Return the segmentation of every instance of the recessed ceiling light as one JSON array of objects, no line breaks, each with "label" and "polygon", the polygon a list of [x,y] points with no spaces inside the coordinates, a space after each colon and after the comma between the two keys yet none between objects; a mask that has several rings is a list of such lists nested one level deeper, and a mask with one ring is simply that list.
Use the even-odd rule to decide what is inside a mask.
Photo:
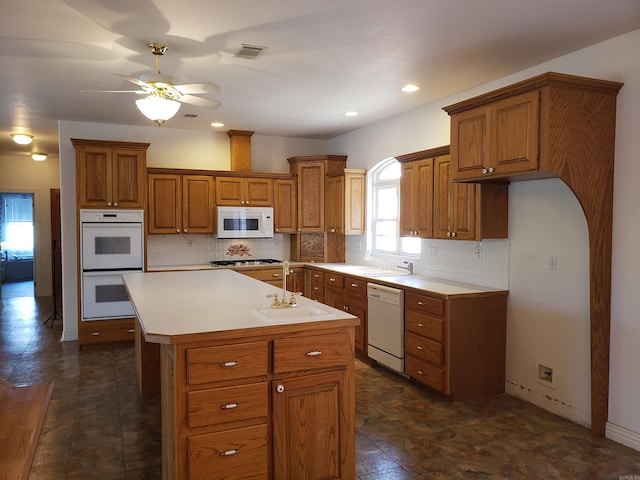
[{"label": "recessed ceiling light", "polygon": [[211,123],[211,126],[214,127],[223,127],[224,125],[224,123],[218,122],[215,122]]},{"label": "recessed ceiling light", "polygon": [[45,153],[39,153],[35,152],[31,154],[32,159],[36,161],[43,161],[47,159],[47,154]]},{"label": "recessed ceiling light", "polygon": [[33,135],[23,134],[10,134],[14,142],[22,145],[26,145],[31,143],[33,139]]},{"label": "recessed ceiling light", "polygon": [[354,117],[358,115],[358,112],[354,111],[348,111],[343,114],[343,115],[349,117]]},{"label": "recessed ceiling light", "polygon": [[409,93],[418,91],[421,88],[417,86],[412,84],[409,84],[402,87],[401,91]]}]

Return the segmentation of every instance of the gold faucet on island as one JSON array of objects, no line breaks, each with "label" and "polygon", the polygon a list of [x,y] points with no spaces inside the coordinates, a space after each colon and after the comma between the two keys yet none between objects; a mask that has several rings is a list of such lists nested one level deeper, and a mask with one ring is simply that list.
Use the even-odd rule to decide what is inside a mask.
[{"label": "gold faucet on island", "polygon": [[271,294],[267,295],[267,298],[273,298],[271,308],[291,308],[297,306],[297,302],[295,298],[296,295],[302,295],[302,292],[291,292],[289,300],[286,299],[287,285],[287,276],[290,275],[289,262],[285,260],[283,263],[283,270],[282,274],[283,278],[283,286],[282,299],[278,299],[278,294]]}]

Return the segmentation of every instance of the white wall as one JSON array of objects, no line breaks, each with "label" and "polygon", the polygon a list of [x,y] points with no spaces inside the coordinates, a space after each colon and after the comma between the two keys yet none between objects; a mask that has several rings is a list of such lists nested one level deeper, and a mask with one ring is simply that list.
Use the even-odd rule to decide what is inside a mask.
[{"label": "white wall", "polygon": [[[588,255],[586,222],[574,196],[559,180],[538,180],[510,185],[509,280],[507,387],[511,393],[521,395],[549,410],[584,424],[590,423],[590,412]],[[640,45],[640,29],[630,33],[442,100],[409,113],[330,140],[329,153],[349,155],[349,166],[368,169],[383,158],[449,144],[449,118],[440,108],[550,70],[626,83],[618,96],[615,171],[613,259],[611,324],[610,403],[607,436],[640,450],[640,376],[637,372],[640,337],[640,298],[638,294],[640,253],[635,247],[640,234],[640,217],[635,210],[640,203],[640,136],[637,131],[640,120],[640,57],[637,53]],[[538,360],[550,362],[557,370],[557,385],[554,390],[535,381],[532,362]],[[438,245],[438,258],[457,258],[456,250],[469,251],[455,242],[440,241]],[[362,238],[353,238],[349,244],[347,260],[362,263],[362,256],[355,247]],[[497,270],[475,270],[476,279],[494,282],[501,269],[496,263]],[[548,255],[557,255],[558,269],[555,273],[546,270]],[[453,268],[452,276],[459,276],[464,268]],[[429,259],[423,255],[422,263],[428,266]]]},{"label": "white wall", "polygon": [[22,156],[0,156],[0,192],[34,193],[34,266],[35,296],[49,296],[53,295],[52,278],[52,256],[50,202],[50,189],[59,187],[59,164],[57,155],[50,155],[48,159],[43,162],[35,162],[26,154]]},{"label": "white wall", "polygon": [[[60,121],[59,126],[61,207],[62,213],[63,259],[63,340],[77,340],[77,266],[76,221],[75,154],[70,138],[141,142],[150,143],[147,153],[147,167],[219,170],[230,170],[229,138],[226,132],[205,132],[182,130],[154,126],[144,127],[108,124]],[[326,154],[326,141],[310,140],[255,135],[252,139],[252,167],[255,172],[289,172],[289,166],[285,158],[298,155]],[[172,245],[176,264],[186,258],[198,263],[205,259],[212,243],[206,236],[197,236],[191,244],[182,237],[178,239],[151,238],[149,247],[154,252],[167,252],[166,245]],[[276,248],[288,250],[288,243],[283,241],[277,244],[264,245],[256,243],[255,250],[267,253]],[[173,264],[174,259],[168,260],[164,257],[162,264]],[[214,251],[219,251],[221,247],[214,239]]]}]

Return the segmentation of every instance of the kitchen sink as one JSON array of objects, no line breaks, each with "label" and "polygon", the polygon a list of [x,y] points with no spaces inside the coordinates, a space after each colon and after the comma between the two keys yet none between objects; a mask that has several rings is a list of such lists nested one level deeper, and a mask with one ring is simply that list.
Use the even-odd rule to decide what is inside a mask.
[{"label": "kitchen sink", "polygon": [[250,312],[262,320],[269,322],[286,322],[291,323],[299,321],[314,321],[327,320],[336,318],[336,314],[315,306],[298,306],[289,308],[267,308],[256,310]]}]

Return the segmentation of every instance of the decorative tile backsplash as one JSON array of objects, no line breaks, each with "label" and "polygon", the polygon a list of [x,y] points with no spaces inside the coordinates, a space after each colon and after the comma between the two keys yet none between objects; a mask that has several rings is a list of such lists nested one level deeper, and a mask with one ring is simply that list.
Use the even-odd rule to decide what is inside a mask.
[{"label": "decorative tile backsplash", "polygon": [[273,238],[263,239],[219,239],[211,235],[148,235],[147,240],[147,257],[148,267],[190,265],[206,265],[212,260],[226,260],[230,258],[237,258],[241,256],[255,258],[272,258],[280,260],[289,260],[290,235],[275,234]]}]

